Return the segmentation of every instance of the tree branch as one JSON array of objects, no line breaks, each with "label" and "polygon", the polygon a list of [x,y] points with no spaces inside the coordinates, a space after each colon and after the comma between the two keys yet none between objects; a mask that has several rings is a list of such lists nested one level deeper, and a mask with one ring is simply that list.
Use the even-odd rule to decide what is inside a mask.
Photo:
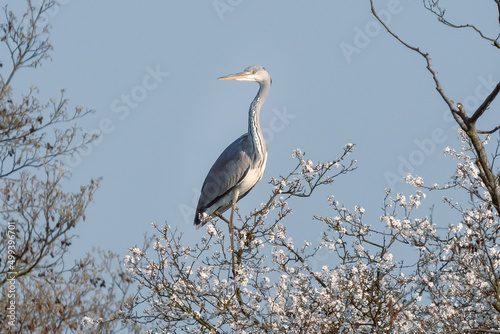
[{"label": "tree branch", "polygon": [[484,131],[478,130],[476,131],[480,134],[492,134],[498,130],[500,129],[500,126],[498,126],[493,129],[489,131]]},{"label": "tree branch", "polygon": [[[500,91],[500,84],[499,82],[490,94],[483,102],[469,119],[470,122],[476,122],[478,118],[482,116],[482,115],[488,108],[491,103],[496,97]],[[493,132],[495,131],[497,130],[493,130]]]},{"label": "tree branch", "polygon": [[374,7],[373,0],[370,0],[371,8],[371,12],[379,22],[386,30],[390,34],[397,40],[406,47],[418,53],[425,58],[428,67],[426,67],[431,74],[435,83],[436,89],[447,104],[454,118],[459,125],[463,129],[461,130],[467,131],[467,127],[465,123],[467,118],[466,114],[461,110],[457,109],[454,105],[454,103],[445,93],[438,78],[437,73],[432,66],[432,61],[429,54],[422,51],[418,48],[410,45],[404,41],[391,30],[389,28],[380,18],[376,12]]},{"label": "tree branch", "polygon": [[[495,39],[488,37],[482,33],[482,31],[472,24],[466,24],[458,25],[451,22],[444,18],[445,13],[445,9],[441,8],[439,5],[439,0],[435,0],[429,1],[423,0],[424,7],[432,13],[437,16],[438,21],[450,27],[458,29],[463,28],[471,28],[475,31],[484,39],[488,41],[492,42],[492,45],[500,49],[500,44],[498,40],[499,36]],[[497,4],[499,11],[500,15],[500,0],[494,0]],[[500,23],[500,16],[499,21]]]},{"label": "tree branch", "polygon": [[[427,69],[432,75],[435,82],[436,89],[447,104],[454,118],[462,130],[466,133],[470,140],[476,154],[477,162],[480,167],[480,171],[479,175],[491,196],[493,205],[500,215],[500,195],[497,179],[493,173],[483,145],[475,125],[476,120],[483,114],[486,109],[497,95],[500,89],[500,82],[481,105],[471,118],[468,117],[463,107],[459,102],[455,108],[453,100],[452,102],[445,93],[441,85],[436,72],[432,66],[430,55],[421,51],[420,48],[409,45],[393,32],[389,28],[380,18],[376,12],[374,7],[373,0],[370,0],[371,11],[374,16],[386,30],[390,34],[402,44],[406,47],[418,53],[427,60]],[[444,10],[441,10],[439,14],[434,13],[439,16],[444,16]],[[432,3],[432,6],[437,6],[437,1]]]}]

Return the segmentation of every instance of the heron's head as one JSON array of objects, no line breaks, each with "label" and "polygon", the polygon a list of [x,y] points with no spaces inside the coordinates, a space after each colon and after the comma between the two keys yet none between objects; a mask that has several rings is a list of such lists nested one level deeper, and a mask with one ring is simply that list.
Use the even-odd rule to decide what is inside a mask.
[{"label": "heron's head", "polygon": [[254,65],[246,68],[243,72],[238,73],[225,76],[218,78],[218,80],[227,80],[248,81],[253,81],[261,83],[267,82],[271,83],[271,79],[269,74],[264,67],[258,65]]}]

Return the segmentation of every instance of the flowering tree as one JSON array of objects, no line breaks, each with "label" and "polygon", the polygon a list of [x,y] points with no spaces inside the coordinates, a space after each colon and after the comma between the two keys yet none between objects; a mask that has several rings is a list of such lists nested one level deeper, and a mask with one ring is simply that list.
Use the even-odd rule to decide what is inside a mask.
[{"label": "flowering tree", "polygon": [[[429,283],[427,295],[431,303],[419,311],[423,323],[429,328],[436,328],[445,332],[487,332],[496,333],[499,329],[500,299],[500,250],[498,246],[500,203],[500,175],[493,165],[500,154],[500,138],[488,158],[486,145],[491,136],[499,133],[500,125],[496,124],[485,130],[479,130],[476,124],[488,109],[500,91],[500,83],[497,84],[475,111],[466,111],[461,103],[454,104],[453,100],[449,98],[441,84],[437,72],[433,68],[430,55],[419,48],[411,45],[390,30],[377,14],[373,0],[370,0],[372,13],[389,34],[407,48],[413,51],[425,59],[426,67],[432,76],[437,90],[458,125],[461,142],[460,150],[446,148],[445,153],[458,160],[456,172],[451,183],[441,188],[437,185],[425,188],[421,179],[409,177],[410,181],[417,187],[431,191],[439,189],[457,188],[466,191],[470,196],[470,201],[466,204],[455,203],[452,198],[444,197],[449,206],[460,213],[462,220],[457,225],[450,226],[446,235],[432,234],[420,246],[424,256]],[[438,20],[449,27],[472,29],[482,38],[490,42],[493,47],[500,48],[499,35],[495,38],[488,37],[472,23],[457,25],[445,17],[446,10],[438,1],[424,1],[423,4],[426,9],[437,16]],[[500,18],[500,1],[492,0],[491,6],[498,9]]]},{"label": "flowering tree", "polygon": [[[23,88],[13,87],[13,79],[20,70],[33,70],[43,63],[52,47],[48,40],[49,26],[44,22],[44,13],[56,4],[51,0],[38,0],[36,5],[28,0],[26,11],[19,16],[5,5],[3,18],[0,22],[0,44],[5,54],[11,56],[1,60],[10,62],[0,64],[0,213],[2,220],[0,228],[0,287],[2,294],[0,301],[0,326],[3,332],[22,333],[50,333],[75,332],[90,326],[108,333],[121,328],[117,313],[130,285],[130,280],[122,268],[116,265],[117,255],[98,250],[85,256],[71,266],[63,261],[71,245],[75,226],[85,218],[85,211],[99,185],[99,180],[90,180],[89,184],[81,186],[76,192],[66,192],[63,187],[70,176],[61,159],[89,143],[95,138],[81,134],[77,127],[71,124],[90,112],[78,107],[69,112],[63,91],[60,98],[43,104],[37,97],[37,89],[32,87],[23,92]],[[97,319],[94,324],[82,321],[87,314]]]},{"label": "flowering tree", "polygon": [[[310,196],[319,187],[325,187],[354,170],[356,162],[347,160],[353,149],[352,143],[347,145],[338,159],[324,163],[314,163],[298,150],[293,153],[299,163],[288,175],[270,179],[274,189],[263,206],[247,215],[240,215],[234,250],[217,222],[208,225],[206,234],[196,245],[187,245],[183,240],[183,235],[170,227],[153,224],[159,235],[153,239],[152,249],[131,248],[124,262],[139,284],[137,295],[128,307],[127,318],[165,332],[222,333],[238,332],[245,333],[279,332],[304,333],[500,333],[500,217],[500,184],[494,161],[500,156],[500,138],[493,149],[487,150],[488,138],[499,133],[500,125],[496,124],[484,131],[478,130],[476,124],[499,93],[500,82],[474,112],[466,111],[461,103],[455,104],[446,94],[432,65],[430,55],[402,40],[379,19],[372,0],[370,1],[372,13],[395,39],[424,58],[437,90],[459,126],[459,143],[456,149],[446,148],[444,154],[457,161],[455,173],[445,185],[427,186],[419,175],[407,175],[406,182],[415,187],[414,195],[394,194],[386,190],[380,221],[366,222],[362,207],[347,208],[331,196],[328,200],[332,211],[330,215],[313,217],[323,228],[319,243],[296,243],[287,232],[286,226],[290,221],[291,205],[301,198]],[[443,200],[462,217],[444,231],[436,228],[431,216],[422,215],[418,209],[428,192],[446,191]],[[335,260],[319,269],[314,266],[314,256],[324,252],[335,255]],[[423,1],[425,7],[440,17],[443,23],[453,26],[438,9],[438,1]],[[467,194],[471,199],[460,204],[447,194]],[[467,25],[493,44],[497,48],[499,40],[486,37],[472,25]],[[236,260],[233,267],[231,259],[233,253]]]}]

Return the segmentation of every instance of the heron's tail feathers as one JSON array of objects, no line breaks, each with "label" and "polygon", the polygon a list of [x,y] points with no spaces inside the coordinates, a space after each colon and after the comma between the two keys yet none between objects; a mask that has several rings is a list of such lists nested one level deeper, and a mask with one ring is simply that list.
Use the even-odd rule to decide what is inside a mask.
[{"label": "heron's tail feathers", "polygon": [[197,210],[195,214],[194,225],[196,229],[200,229],[203,226],[210,220],[210,216],[205,212],[200,212]]}]

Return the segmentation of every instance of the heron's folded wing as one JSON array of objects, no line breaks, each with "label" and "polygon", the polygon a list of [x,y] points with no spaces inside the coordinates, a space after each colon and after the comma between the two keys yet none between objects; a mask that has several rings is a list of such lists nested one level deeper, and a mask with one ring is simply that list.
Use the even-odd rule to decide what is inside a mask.
[{"label": "heron's folded wing", "polygon": [[249,143],[247,133],[236,140],[224,150],[210,170],[204,182],[201,193],[200,199],[198,205],[197,212],[203,212],[204,209],[210,207],[220,199],[226,195],[245,177],[251,166],[251,158],[249,155],[249,147],[247,147]]}]

